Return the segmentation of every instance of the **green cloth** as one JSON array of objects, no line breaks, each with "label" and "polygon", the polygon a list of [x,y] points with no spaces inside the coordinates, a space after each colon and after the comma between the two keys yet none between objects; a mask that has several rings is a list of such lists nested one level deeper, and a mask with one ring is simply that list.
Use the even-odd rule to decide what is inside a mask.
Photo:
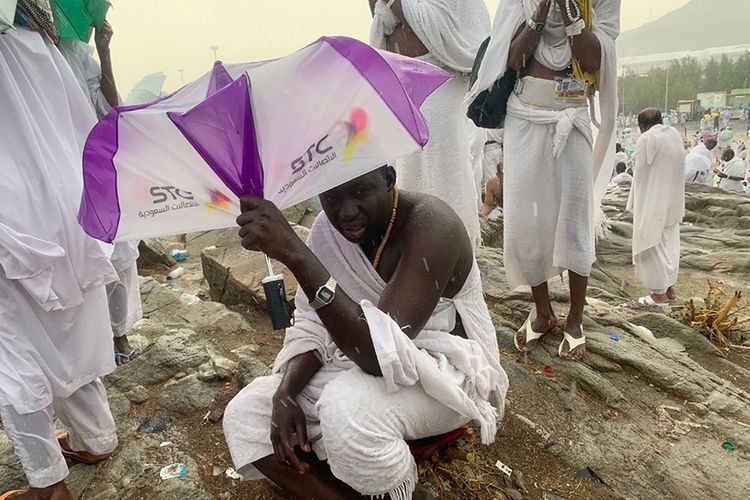
[{"label": "green cloth", "polygon": [[17,0],[0,0],[0,33],[7,31],[13,24],[16,8]]},{"label": "green cloth", "polygon": [[76,39],[88,43],[91,36],[91,27],[100,28],[105,20],[110,4],[108,0],[52,0],[52,4],[54,15],[59,37],[63,39]]}]

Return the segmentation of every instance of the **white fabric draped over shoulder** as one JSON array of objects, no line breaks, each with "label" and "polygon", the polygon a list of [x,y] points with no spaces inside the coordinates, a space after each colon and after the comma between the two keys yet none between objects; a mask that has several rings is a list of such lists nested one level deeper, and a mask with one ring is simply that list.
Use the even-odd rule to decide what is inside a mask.
[{"label": "white fabric draped over shoulder", "polygon": [[[592,31],[601,44],[600,86],[592,113],[600,118],[593,150],[594,205],[599,208],[611,176],[611,166],[614,160],[615,128],[618,107],[617,86],[617,65],[615,41],[620,31],[620,0],[592,0],[593,20]],[[510,46],[514,36],[520,26],[535,13],[541,0],[502,0],[496,13],[490,43],[479,71],[478,78],[467,97],[467,102],[471,102],[479,93],[490,88],[507,71]],[[562,21],[554,22],[555,7],[553,5],[547,27],[533,56],[542,64],[554,70],[562,70],[570,64],[572,49],[566,37]],[[599,210],[598,224],[602,223],[602,214]]]},{"label": "white fabric draped over shoulder", "polygon": [[[36,33],[21,27],[6,33],[0,46],[0,74],[4,74],[0,92],[0,108],[5,118],[0,121],[0,156],[3,160],[3,175],[0,181],[0,230],[3,242],[0,264],[11,279],[16,279],[45,311],[62,310],[78,306],[84,301],[82,293],[117,279],[109,260],[112,249],[85,235],[76,218],[82,191],[81,159],[83,144],[96,119],[67,64],[57,49],[46,42]],[[51,73],[57,78],[50,82]]]},{"label": "white fabric draped over shoulder", "polygon": [[[404,16],[410,27],[432,55],[439,61],[440,65],[456,72],[467,74],[471,72],[474,60],[479,46],[489,35],[491,27],[489,11],[482,0],[402,0],[401,4]],[[384,3],[379,1],[376,5],[375,14],[371,30],[371,45],[381,49],[385,49],[385,37],[391,34],[396,29],[398,22],[392,12]]]},{"label": "white fabric draped over shoulder", "polygon": [[[482,440],[486,444],[494,441],[497,421],[502,418],[509,379],[500,365],[496,333],[484,300],[478,268],[475,263],[461,292],[451,300],[441,300],[431,318],[416,338],[412,340],[399,328],[395,321],[376,307],[386,285],[367,259],[359,246],[348,241],[332,227],[325,214],[321,213],[313,226],[308,245],[345,292],[354,300],[361,303],[372,336],[387,389],[394,392],[401,387],[419,383],[430,396],[480,425]],[[294,325],[287,330],[284,345],[275,362],[274,373],[281,372],[292,358],[312,350],[324,364],[308,385],[319,388],[316,393],[342,372],[357,366],[339,350],[315,312],[309,305],[304,292],[297,291]],[[449,333],[455,328],[456,312],[460,315],[468,340]]]}]

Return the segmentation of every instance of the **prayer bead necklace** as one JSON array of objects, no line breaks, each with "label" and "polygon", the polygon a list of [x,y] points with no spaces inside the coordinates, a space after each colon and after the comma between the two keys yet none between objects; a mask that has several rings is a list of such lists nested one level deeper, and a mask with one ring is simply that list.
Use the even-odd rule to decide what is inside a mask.
[{"label": "prayer bead necklace", "polygon": [[398,189],[395,185],[393,188],[393,207],[391,216],[386,230],[383,239],[376,252],[375,256],[373,260],[373,268],[377,269],[379,263],[381,258],[382,253],[387,243],[395,222],[397,212],[398,204]]}]

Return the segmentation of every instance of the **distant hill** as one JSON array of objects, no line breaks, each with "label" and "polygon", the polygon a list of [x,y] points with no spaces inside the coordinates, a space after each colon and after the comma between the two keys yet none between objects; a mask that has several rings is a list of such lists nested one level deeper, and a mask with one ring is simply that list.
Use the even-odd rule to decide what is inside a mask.
[{"label": "distant hill", "polygon": [[684,6],[652,22],[621,34],[617,42],[618,57],[630,57],[661,53],[750,44],[750,0],[692,0]]}]

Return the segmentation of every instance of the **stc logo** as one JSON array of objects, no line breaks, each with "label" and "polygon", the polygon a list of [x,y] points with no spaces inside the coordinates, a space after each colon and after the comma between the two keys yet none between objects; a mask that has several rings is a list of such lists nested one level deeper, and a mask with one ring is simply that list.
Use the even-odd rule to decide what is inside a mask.
[{"label": "stc logo", "polygon": [[295,174],[304,169],[308,164],[312,163],[314,157],[314,153],[321,156],[326,154],[333,150],[333,146],[326,145],[326,142],[329,136],[326,135],[308,148],[308,150],[299,158],[293,161],[290,166],[292,170]]},{"label": "stc logo", "polygon": [[183,191],[173,186],[166,186],[160,187],[154,186],[150,188],[150,193],[154,199],[153,200],[153,204],[158,204],[170,201],[177,201],[178,199],[189,200],[194,200],[194,197],[192,193],[187,191]]}]

